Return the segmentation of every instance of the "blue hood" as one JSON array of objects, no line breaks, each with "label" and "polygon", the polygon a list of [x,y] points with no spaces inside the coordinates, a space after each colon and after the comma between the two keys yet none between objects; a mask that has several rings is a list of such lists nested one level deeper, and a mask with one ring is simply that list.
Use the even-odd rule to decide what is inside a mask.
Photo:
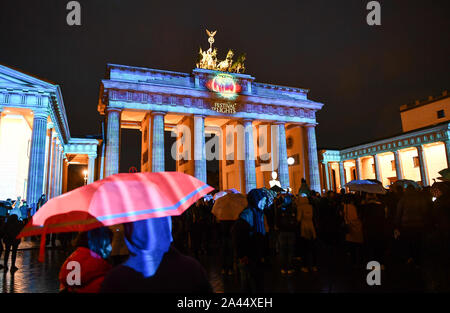
[{"label": "blue hood", "polygon": [[154,275],[156,272],[160,264],[165,253],[169,250],[172,240],[172,226],[171,217],[152,218],[145,220],[124,224],[125,236],[125,241],[131,256],[128,259],[123,265],[127,266],[141,273],[146,278]]}]

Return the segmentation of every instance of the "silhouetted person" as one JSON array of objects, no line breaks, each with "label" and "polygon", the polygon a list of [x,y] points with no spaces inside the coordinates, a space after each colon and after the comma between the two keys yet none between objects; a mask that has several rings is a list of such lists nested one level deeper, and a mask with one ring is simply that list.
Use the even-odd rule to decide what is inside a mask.
[{"label": "silhouetted person", "polygon": [[416,191],[414,187],[408,186],[397,206],[395,236],[400,238],[400,240],[406,247],[408,260],[408,264],[414,262],[419,268],[422,264],[424,237],[427,229],[430,225],[431,219],[429,203],[420,193]]},{"label": "silhouetted person", "polygon": [[247,194],[248,206],[240,215],[240,217],[234,224],[232,230],[233,245],[237,255],[241,279],[241,290],[245,292],[255,292],[262,291],[264,287],[264,271],[262,261],[264,254],[265,231],[264,218],[264,210],[267,199],[265,193],[260,189],[253,189]]},{"label": "silhouetted person", "polygon": [[363,226],[364,240],[367,250],[368,261],[378,261],[384,270],[386,243],[386,212],[387,210],[384,204],[379,200],[375,194],[367,193],[365,201],[361,208],[362,214],[362,218],[361,218]]},{"label": "silhouetted person", "polygon": [[275,225],[277,230],[279,230],[280,253],[281,265],[281,274],[291,274],[294,272],[293,261],[295,246],[296,237],[296,233],[298,225],[297,216],[297,209],[293,203],[291,198],[288,194],[282,198],[281,204],[276,208],[275,221]]},{"label": "silhouetted person", "polygon": [[11,271],[12,273],[18,270],[18,269],[15,265],[16,260],[17,250],[21,240],[16,238],[24,226],[25,225],[21,222],[16,214],[15,214],[8,217],[5,226],[4,236],[3,241],[5,245],[4,268],[5,273],[8,269],[8,259],[11,252]]}]

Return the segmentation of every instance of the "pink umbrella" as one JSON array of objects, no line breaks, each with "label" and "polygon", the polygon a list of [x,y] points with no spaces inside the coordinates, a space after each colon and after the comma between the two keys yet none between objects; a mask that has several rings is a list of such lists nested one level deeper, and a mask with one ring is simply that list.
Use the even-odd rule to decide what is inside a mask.
[{"label": "pink umbrella", "polygon": [[87,231],[99,227],[108,226],[158,217],[173,216],[180,215],[199,199],[214,189],[192,176],[178,172],[146,173],[123,173],[110,176],[104,179],[76,189],[50,200],[36,213],[18,236],[18,238],[29,236],[42,235],[41,244],[40,260],[43,260],[43,254],[45,247],[45,237],[46,233],[76,232]]}]

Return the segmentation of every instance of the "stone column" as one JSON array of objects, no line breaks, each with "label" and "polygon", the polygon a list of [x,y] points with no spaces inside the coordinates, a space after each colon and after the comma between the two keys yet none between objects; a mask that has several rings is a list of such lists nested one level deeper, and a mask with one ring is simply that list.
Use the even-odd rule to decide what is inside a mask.
[{"label": "stone column", "polygon": [[61,144],[58,144],[57,147],[57,163],[55,175],[55,197],[59,196],[60,195],[61,183],[61,168],[62,162],[62,148]]},{"label": "stone column", "polygon": [[62,144],[60,147],[60,162],[58,180],[58,195],[61,195],[62,193],[63,175],[64,157],[64,147]]},{"label": "stone column", "polygon": [[194,116],[194,168],[195,168],[194,172],[194,176],[200,180],[206,183],[207,181],[207,169],[206,162],[205,139],[205,133],[204,116]]},{"label": "stone column", "polygon": [[330,190],[331,190],[330,177],[328,162],[324,162],[321,164],[323,164],[325,172],[325,186],[327,191]]},{"label": "stone column", "polygon": [[93,183],[94,181],[95,171],[95,167],[96,155],[88,155],[88,177],[87,184]]},{"label": "stone column", "polygon": [[[446,150],[447,166],[449,169],[450,167],[450,139],[444,142]],[[450,133],[449,131],[449,135],[450,137]]]},{"label": "stone column", "polygon": [[381,172],[380,169],[378,155],[373,155],[374,164],[375,170],[375,176],[378,181],[382,182]]},{"label": "stone column", "polygon": [[43,192],[43,181],[45,165],[45,150],[47,130],[47,124],[48,112],[45,110],[36,110],[34,112],[33,125],[28,174],[27,193],[27,201],[30,205],[34,205],[36,203]]},{"label": "stone column", "polygon": [[245,182],[245,192],[247,193],[251,190],[256,188],[256,181],[255,158],[254,154],[253,133],[252,120],[244,120],[244,150],[245,154],[244,158]]},{"label": "stone column", "polygon": [[278,154],[279,158],[278,163],[279,163],[278,168],[278,178],[280,182],[282,188],[285,189],[289,188],[290,186],[289,168],[287,160],[287,149],[286,138],[285,123],[276,123],[278,130]]},{"label": "stone column", "polygon": [[52,144],[51,155],[50,166],[49,187],[48,196],[47,200],[54,197],[55,189],[55,180],[56,174],[55,176],[57,161],[57,135],[54,131],[52,134]]},{"label": "stone column", "polygon": [[344,163],[343,161],[340,161],[339,164],[340,183],[341,187],[339,188],[345,188],[344,186],[346,183],[346,179]]},{"label": "stone column", "polygon": [[107,109],[107,133],[106,146],[105,177],[115,174],[119,173],[119,165],[120,143],[120,122],[121,110],[119,109],[109,108],[111,109]]},{"label": "stone column", "polygon": [[4,109],[1,105],[0,110],[0,139],[1,137],[1,127],[2,113]]},{"label": "stone column", "polygon": [[395,163],[397,178],[399,180],[403,179],[403,172],[402,170],[400,157],[399,152],[397,149],[395,152],[394,150],[394,155]]},{"label": "stone column", "polygon": [[152,128],[152,136],[153,140],[152,145],[152,172],[161,172],[165,171],[164,152],[164,117],[165,113],[159,112],[152,112],[153,119]]},{"label": "stone column", "polygon": [[99,180],[102,180],[104,177],[104,173],[105,155],[106,148],[105,142],[102,142],[101,155],[100,163],[99,176]]},{"label": "stone column", "polygon": [[418,156],[419,160],[419,164],[420,168],[421,179],[423,186],[429,186],[429,181],[428,168],[426,160],[425,152],[422,145],[416,147],[417,149]]},{"label": "stone column", "polygon": [[361,163],[360,158],[356,158],[355,161],[356,173],[357,177],[356,178],[357,180],[361,180],[363,179],[361,173]]},{"label": "stone column", "polygon": [[45,183],[45,187],[44,191],[46,195],[47,200],[49,198],[48,197],[50,189],[51,173],[52,159],[53,137],[53,130],[54,126],[52,122],[47,125],[47,135],[49,139],[49,141],[47,153],[46,168],[46,172],[45,177],[46,175]]},{"label": "stone column", "polygon": [[62,186],[62,193],[66,193],[67,192],[68,174],[68,163],[66,158],[65,157],[63,161],[63,165]]},{"label": "stone column", "polygon": [[310,189],[315,190],[313,191],[321,192],[320,181],[319,165],[318,163],[317,148],[315,130],[315,124],[306,126],[307,133],[308,155],[309,167],[310,185]]}]

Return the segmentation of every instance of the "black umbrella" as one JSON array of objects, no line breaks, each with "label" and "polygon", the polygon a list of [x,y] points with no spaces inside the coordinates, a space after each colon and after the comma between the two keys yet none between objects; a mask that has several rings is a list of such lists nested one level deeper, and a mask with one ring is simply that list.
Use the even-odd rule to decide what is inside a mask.
[{"label": "black umbrella", "polygon": [[286,191],[277,185],[275,185],[271,187],[270,190],[272,190],[278,193]]}]

